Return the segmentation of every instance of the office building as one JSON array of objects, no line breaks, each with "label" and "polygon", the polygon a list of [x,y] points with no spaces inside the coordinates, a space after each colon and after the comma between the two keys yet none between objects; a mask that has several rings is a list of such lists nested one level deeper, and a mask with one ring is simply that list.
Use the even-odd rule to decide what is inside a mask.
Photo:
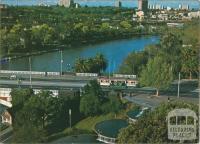
[{"label": "office building", "polygon": [[73,4],[73,0],[59,0],[59,4],[60,6],[69,7]]},{"label": "office building", "polygon": [[148,0],[138,0],[138,10],[140,10],[146,12],[148,9]]}]

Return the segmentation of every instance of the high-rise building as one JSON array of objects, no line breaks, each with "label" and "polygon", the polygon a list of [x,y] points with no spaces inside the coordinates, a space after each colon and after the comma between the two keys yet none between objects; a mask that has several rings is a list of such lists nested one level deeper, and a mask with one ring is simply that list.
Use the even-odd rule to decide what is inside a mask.
[{"label": "high-rise building", "polygon": [[122,2],[120,0],[116,0],[115,5],[115,7],[121,7],[122,6]]},{"label": "high-rise building", "polygon": [[145,12],[148,10],[148,0],[138,0],[138,10],[141,10]]},{"label": "high-rise building", "polygon": [[59,0],[59,4],[60,6],[69,7],[73,4],[73,0]]}]

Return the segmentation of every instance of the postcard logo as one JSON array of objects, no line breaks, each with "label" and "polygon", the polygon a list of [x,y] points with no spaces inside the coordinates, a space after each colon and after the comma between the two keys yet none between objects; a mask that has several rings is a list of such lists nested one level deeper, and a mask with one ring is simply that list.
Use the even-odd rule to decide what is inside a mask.
[{"label": "postcard logo", "polygon": [[192,140],[196,139],[197,123],[197,117],[195,112],[189,109],[174,109],[168,113],[167,119],[168,123],[168,139],[175,140]]}]

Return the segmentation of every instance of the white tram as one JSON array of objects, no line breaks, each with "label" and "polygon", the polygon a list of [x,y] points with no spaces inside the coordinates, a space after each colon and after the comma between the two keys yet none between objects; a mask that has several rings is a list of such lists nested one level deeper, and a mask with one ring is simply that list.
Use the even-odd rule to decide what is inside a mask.
[{"label": "white tram", "polygon": [[136,77],[132,78],[122,77],[122,75],[119,77],[109,77],[111,78],[107,77],[100,77],[99,76],[98,81],[101,86],[111,86],[126,87],[136,87],[138,83],[138,79],[137,81]]}]

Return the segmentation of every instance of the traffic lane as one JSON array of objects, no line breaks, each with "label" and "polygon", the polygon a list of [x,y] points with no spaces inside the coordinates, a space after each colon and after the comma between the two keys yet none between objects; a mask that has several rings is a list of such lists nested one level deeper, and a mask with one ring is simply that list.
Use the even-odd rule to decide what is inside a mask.
[{"label": "traffic lane", "polygon": [[160,104],[154,101],[150,101],[146,99],[140,98],[136,97],[138,98],[134,97],[126,96],[124,98],[129,101],[137,104],[143,106],[147,107],[154,108]]},{"label": "traffic lane", "polygon": [[30,84],[34,86],[42,86],[57,87],[83,87],[88,83],[84,82],[60,82],[44,81],[32,81],[32,83],[29,82],[31,81],[19,81],[21,82],[14,80],[0,80],[0,85],[11,85],[26,86],[30,86]]}]

